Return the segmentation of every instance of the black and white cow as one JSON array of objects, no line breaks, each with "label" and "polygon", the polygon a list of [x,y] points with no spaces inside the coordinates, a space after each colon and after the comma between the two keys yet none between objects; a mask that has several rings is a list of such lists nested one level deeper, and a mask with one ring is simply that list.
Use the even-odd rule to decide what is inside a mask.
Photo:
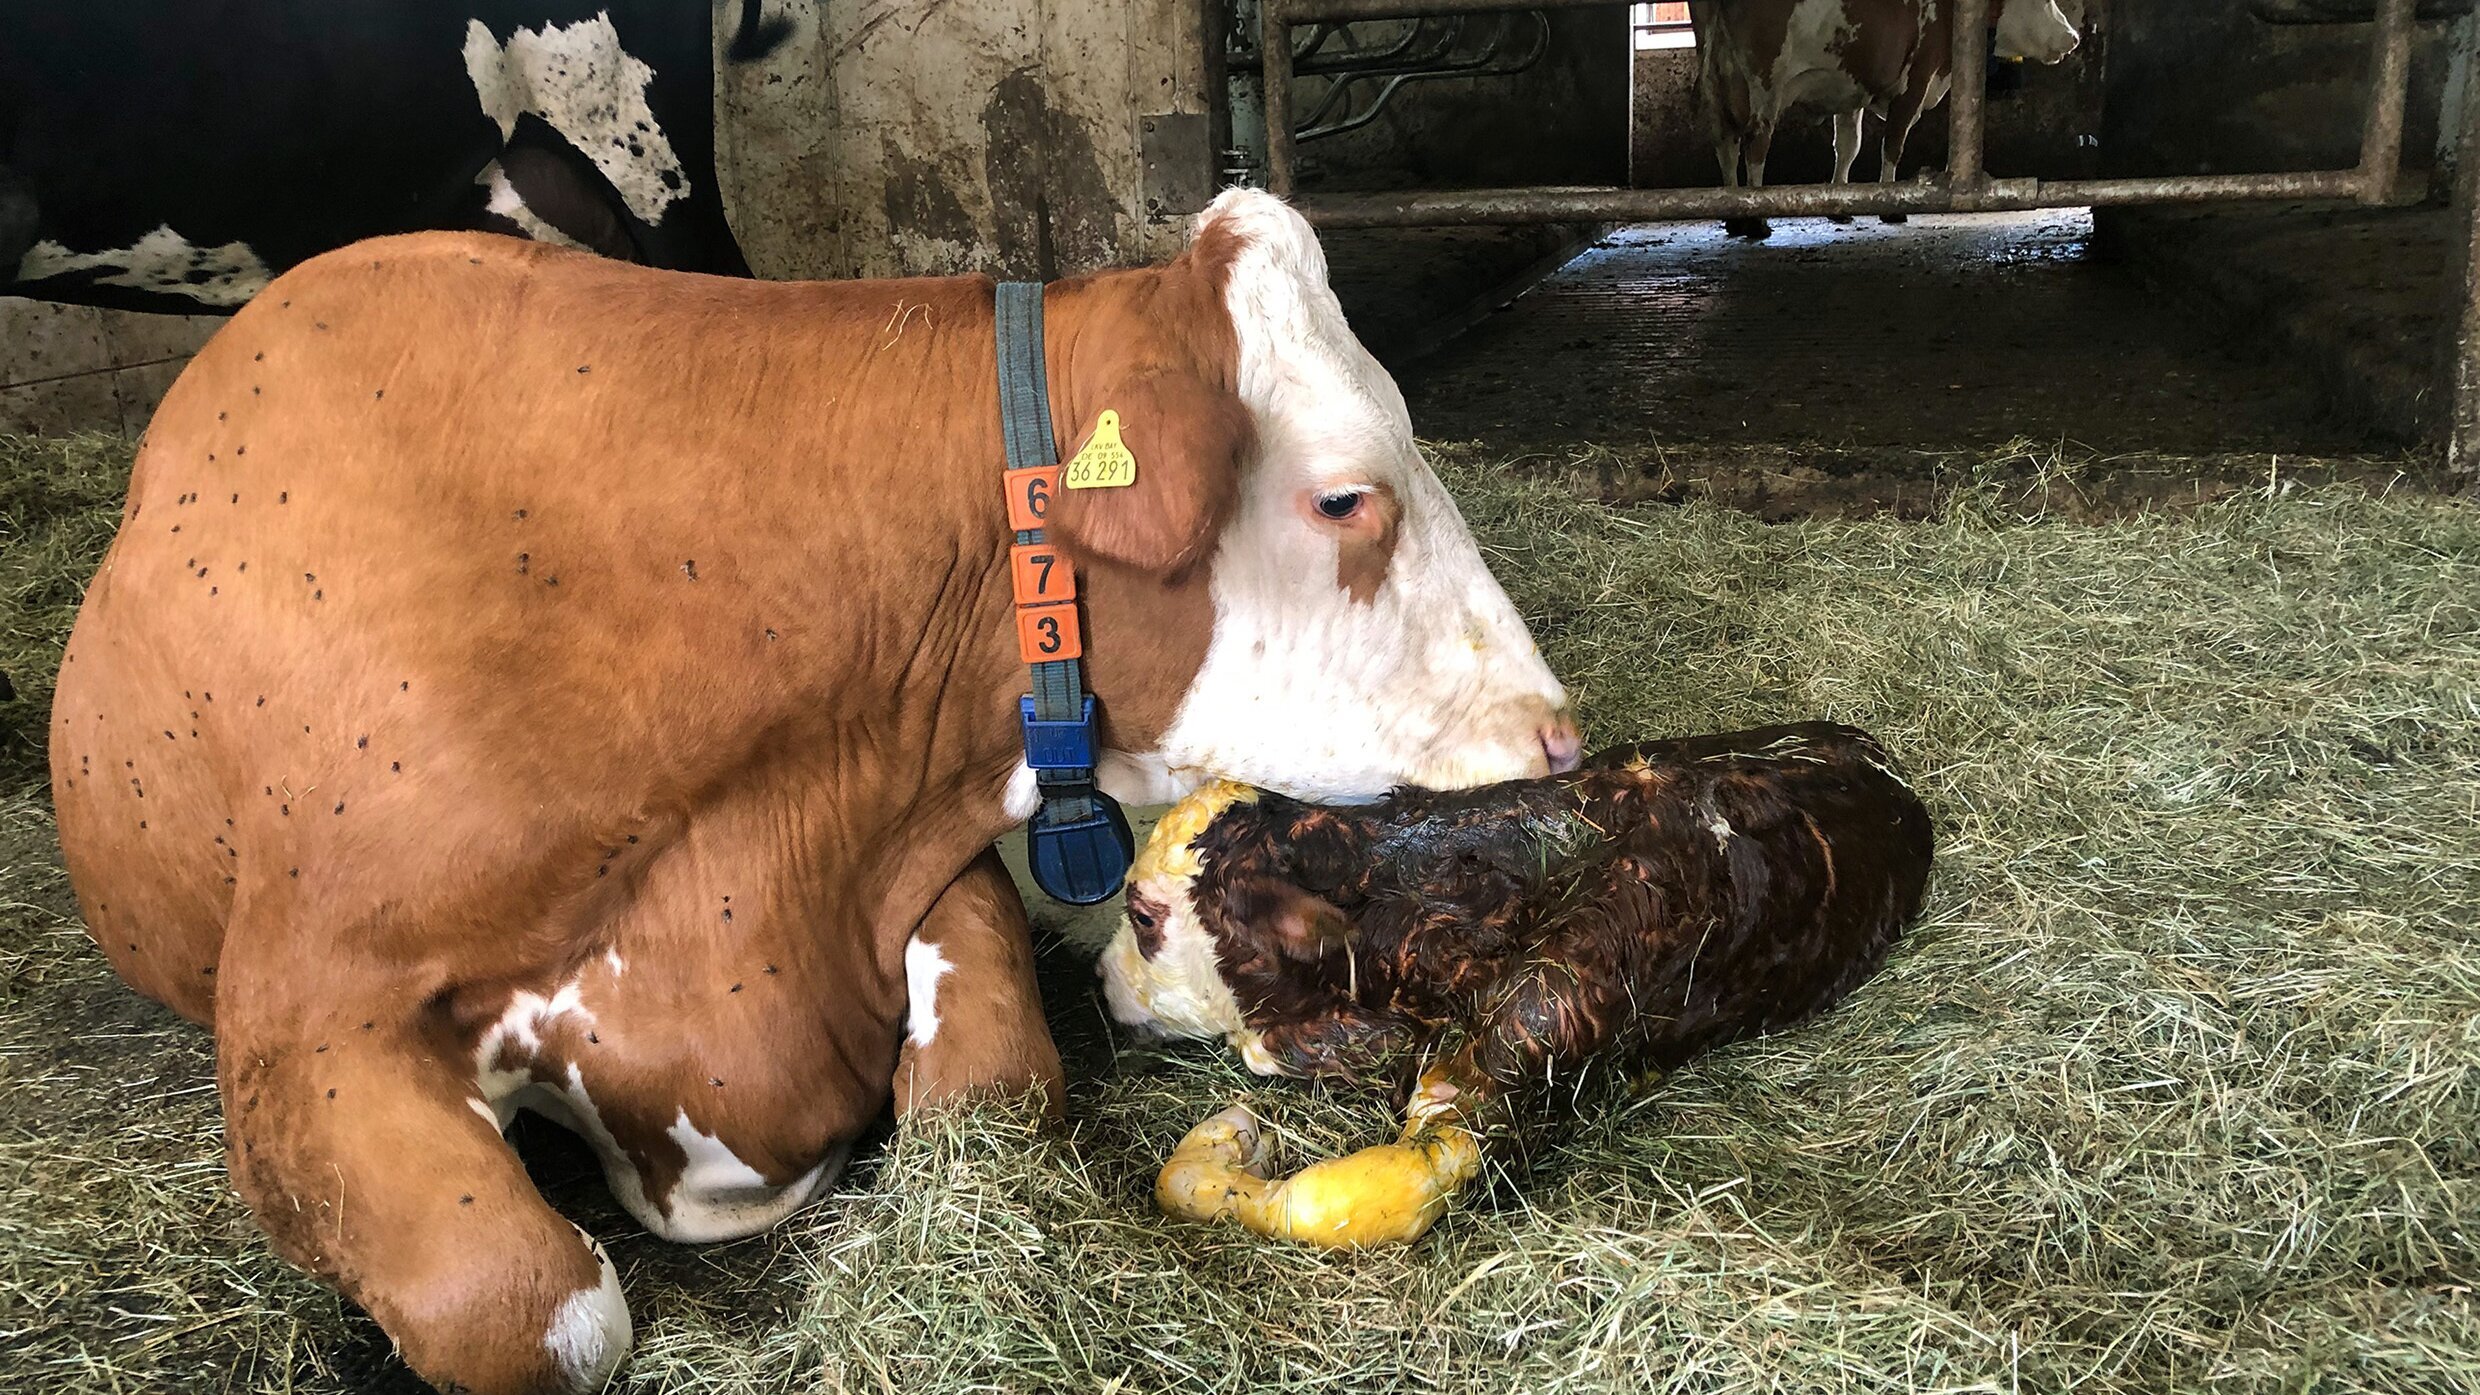
[{"label": "black and white cow", "polygon": [[[725,220],[714,157],[714,17],[704,0],[236,0],[204,5],[192,0],[0,1],[0,293],[143,310],[232,310],[293,263],[366,236],[431,228],[481,228],[583,246],[614,257],[673,268],[746,275],[747,266]],[[763,0],[742,0],[728,59],[759,59],[788,37],[790,21],[763,13]]]}]

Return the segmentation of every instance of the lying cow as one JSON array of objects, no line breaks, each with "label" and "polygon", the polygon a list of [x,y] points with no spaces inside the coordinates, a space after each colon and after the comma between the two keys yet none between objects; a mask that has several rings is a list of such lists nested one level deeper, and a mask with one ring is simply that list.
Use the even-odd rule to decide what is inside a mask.
[{"label": "lying cow", "polygon": [[1668,1068],[1730,1039],[1787,1028],[1832,1005],[1876,969],[1920,905],[1932,853],[1930,820],[1875,741],[1853,728],[1812,724],[1614,748],[1572,774],[1457,793],[1403,791],[1378,804],[1325,808],[1222,784],[1192,796],[1157,825],[1127,895],[1126,919],[1101,961],[1109,1008],[1121,1023],[1160,1034],[1226,1036],[1258,1073],[1393,1084],[1411,1094],[1404,1139],[1269,1182],[1264,1142],[1245,1108],[1210,1118],[1183,1141],[1157,1187],[1164,1209],[1200,1220],[1234,1217],[1258,1232],[1325,1246],[1403,1242],[1420,1234],[1493,1149],[1515,1147],[1595,1069]]},{"label": "lying cow", "polygon": [[[709,6],[651,0],[425,0],[379,5],[312,0],[243,0],[211,5],[15,5],[0,44],[0,293],[150,311],[232,310],[290,265],[362,237],[423,229],[470,228],[514,233],[658,266],[746,275],[718,190],[713,137],[715,41]],[[789,34],[789,21],[741,0],[736,33],[725,43],[729,62],[761,58]]]},{"label": "lying cow", "polygon": [[[821,1192],[872,1118],[987,1089],[1059,1089],[1059,1064],[1036,997],[1023,908],[990,845],[1039,801],[1023,748],[990,282],[979,278],[783,284],[671,274],[488,235],[433,234],[360,243],[281,277],[190,363],[146,432],[123,521],[66,649],[51,749],[62,840],[90,933],[130,984],[214,1029],[233,1180],[281,1252],[367,1307],[426,1379],[485,1393],[594,1390],[627,1351],[631,1324],[611,1266],[536,1193],[500,1129],[520,1107],[569,1123],[598,1150],[620,1203],[662,1237],[703,1242],[759,1232]],[[1080,574],[1087,679],[1103,704],[1104,785],[1121,798],[1163,801],[1216,774],[1316,797],[1373,796],[1399,780],[1467,784],[1572,767],[1577,745],[1561,692],[1414,442],[1400,394],[1345,326],[1309,225],[1271,195],[1233,190],[1200,215],[1189,251],[1168,265],[1067,280],[1047,290],[1049,405],[1067,446],[1115,412],[1135,483],[1057,494],[1046,526]]]},{"label": "lying cow", "polygon": [[[1952,5],[1934,0],[1691,0],[1690,13],[1699,46],[1696,97],[1712,134],[1725,188],[1740,188],[1743,159],[1749,188],[1763,187],[1766,160],[1779,123],[1799,109],[1831,113],[1834,128],[1836,184],[1847,184],[1860,149],[1866,112],[1881,118],[1879,183],[1895,182],[1904,146],[1917,119],[1943,101],[1951,85]],[[1990,0],[1998,55],[2055,65],[2076,50],[2080,31],[2058,0]],[[1760,217],[1728,220],[1733,236],[1770,236],[1770,225]]]}]

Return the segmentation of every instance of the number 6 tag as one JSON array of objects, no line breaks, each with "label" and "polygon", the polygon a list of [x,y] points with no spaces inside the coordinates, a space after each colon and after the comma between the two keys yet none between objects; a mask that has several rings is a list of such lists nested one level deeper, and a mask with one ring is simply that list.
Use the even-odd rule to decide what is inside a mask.
[{"label": "number 6 tag", "polygon": [[1017,531],[1028,531],[1042,528],[1050,504],[1059,486],[1062,468],[1056,465],[1010,469],[1004,472],[1010,526]]}]

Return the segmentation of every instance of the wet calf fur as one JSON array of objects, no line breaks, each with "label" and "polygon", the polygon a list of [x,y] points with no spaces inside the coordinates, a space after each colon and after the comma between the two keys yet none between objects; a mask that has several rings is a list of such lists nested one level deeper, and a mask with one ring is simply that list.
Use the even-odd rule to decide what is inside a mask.
[{"label": "wet calf fur", "polygon": [[[1810,724],[1610,748],[1573,773],[1458,792],[1400,792],[1376,804],[1334,807],[1235,792],[1203,827],[1169,819],[1173,839],[1191,833],[1184,862],[1151,848],[1104,969],[1114,1011],[1124,1022],[1227,1033],[1259,1072],[1410,1086],[1420,1072],[1421,1107],[1450,1103],[1459,1122],[1505,1147],[1598,1069],[1668,1068],[1722,1041],[1787,1028],[1832,1005],[1875,970],[1920,905],[1932,855],[1929,817],[1875,740],[1851,727]],[[1219,986],[1177,981],[1198,963],[1209,963]]]}]

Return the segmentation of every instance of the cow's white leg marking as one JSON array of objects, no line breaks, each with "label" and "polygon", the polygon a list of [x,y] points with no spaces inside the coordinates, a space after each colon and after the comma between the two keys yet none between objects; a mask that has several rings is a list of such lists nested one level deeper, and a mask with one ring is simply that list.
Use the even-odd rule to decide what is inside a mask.
[{"label": "cow's white leg marking", "polygon": [[74,252],[58,242],[38,241],[24,254],[15,270],[19,281],[35,281],[85,271],[108,269],[113,273],[95,278],[97,284],[127,287],[150,293],[183,296],[211,306],[234,307],[244,303],[271,280],[272,273],[262,259],[244,243],[234,242],[212,247],[194,246],[167,225],[148,233],[130,248],[87,253]]},{"label": "cow's white leg marking", "polygon": [[[574,1015],[590,1026],[595,1015],[583,1006],[580,981],[573,979],[557,988],[549,997],[526,991],[515,992],[500,1018],[482,1032],[475,1047],[477,1087],[481,1099],[499,1109],[503,1125],[513,1113],[514,1105],[500,1106],[533,1084],[529,1065],[541,1049],[541,1032],[555,1021]],[[515,1059],[512,1065],[501,1065],[501,1058],[513,1050]]]},{"label": "cow's white leg marking", "polygon": [[[637,1165],[603,1121],[576,1062],[567,1062],[564,1082],[538,1081],[531,1073],[547,1026],[570,1016],[591,1027],[596,1017],[582,1002],[580,981],[572,979],[547,996],[520,990],[499,1019],[484,1030],[476,1046],[478,1098],[470,1102],[503,1131],[519,1109],[529,1109],[581,1136],[596,1150],[615,1200],[651,1232],[675,1242],[698,1243],[743,1237],[768,1228],[809,1201],[838,1176],[850,1152],[850,1141],[834,1146],[812,1169],[785,1186],[770,1184],[715,1136],[696,1129],[683,1109],[667,1131],[687,1159],[677,1184],[661,1204],[649,1197]],[[616,975],[622,967],[613,953],[607,959]]]},{"label": "cow's white leg marking", "polygon": [[674,1242],[701,1243],[739,1238],[766,1230],[808,1203],[838,1176],[852,1149],[850,1140],[836,1144],[810,1171],[782,1187],[769,1183],[716,1137],[697,1128],[682,1109],[668,1132],[686,1156],[686,1165],[671,1194],[661,1223],[646,1220],[650,1230]]},{"label": "cow's white leg marking", "polygon": [[1855,109],[1837,113],[1834,118],[1835,169],[1833,183],[1847,186],[1851,181],[1851,172],[1860,151],[1865,113],[1865,109]]},{"label": "cow's white leg marking", "polygon": [[584,245],[538,215],[528,206],[508,178],[498,161],[494,160],[485,165],[475,182],[487,190],[486,210],[513,223],[531,240],[583,250]]},{"label": "cow's white leg marking", "polygon": [[520,115],[532,113],[553,127],[595,165],[633,215],[647,224],[660,224],[670,204],[691,193],[685,171],[648,105],[647,92],[654,70],[624,50],[608,13],[596,17],[566,26],[549,25],[539,31],[519,27],[503,46],[480,19],[469,21],[462,55],[482,108],[509,138]]},{"label": "cow's white leg marking", "polygon": [[593,1252],[600,1270],[600,1283],[569,1296],[556,1311],[543,1340],[571,1392],[586,1395],[601,1391],[633,1346],[633,1324],[614,1265],[601,1244],[581,1229],[577,1232]]},{"label": "cow's white leg marking", "polygon": [[904,956],[908,994],[908,1033],[910,1042],[915,1049],[925,1048],[935,1040],[940,1024],[937,1008],[937,990],[940,979],[953,972],[956,966],[937,947],[915,936],[908,941]]}]

